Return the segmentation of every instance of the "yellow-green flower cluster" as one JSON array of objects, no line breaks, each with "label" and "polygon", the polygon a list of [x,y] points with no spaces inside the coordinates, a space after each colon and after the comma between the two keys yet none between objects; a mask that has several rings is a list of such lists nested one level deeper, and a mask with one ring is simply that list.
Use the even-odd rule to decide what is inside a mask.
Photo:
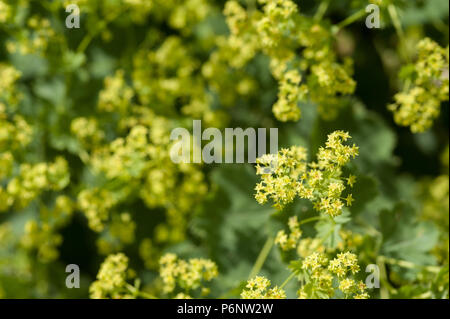
[{"label": "yellow-green flower cluster", "polygon": [[38,258],[42,262],[49,262],[54,260],[58,258],[59,254],[58,250],[58,246],[62,243],[62,236],[54,231],[54,230],[48,223],[44,223],[40,224],[33,220],[29,220],[25,225],[25,232],[21,239],[21,243],[24,248],[28,250],[36,249]]},{"label": "yellow-green flower cluster", "polygon": [[181,111],[183,115],[191,116],[203,120],[205,124],[217,127],[222,127],[222,113],[213,111],[210,106],[211,96],[205,89],[206,84],[204,78],[200,73],[201,61],[191,53],[191,51],[183,38],[176,36],[169,36],[154,50],[144,50],[138,51],[134,58],[133,86],[142,105],[152,105],[152,109],[159,115],[164,116],[172,116],[176,112],[176,107],[177,103],[182,102]]},{"label": "yellow-green flower cluster", "polygon": [[352,175],[345,179],[341,176],[342,172],[341,168],[353,158],[358,155],[358,146],[349,146],[344,144],[350,137],[348,133],[341,131],[335,131],[329,135],[325,147],[321,147],[317,154],[317,162],[306,163],[306,149],[299,147],[292,147],[288,149],[282,149],[277,155],[269,154],[257,159],[257,174],[261,175],[262,181],[256,185],[256,200],[261,204],[267,203],[268,199],[272,199],[276,208],[281,209],[287,204],[293,201],[296,196],[310,200],[317,211],[323,212],[333,217],[340,215],[345,204],[351,206],[353,199],[350,193],[343,199],[342,194],[346,188],[345,184],[353,187],[356,177]]},{"label": "yellow-green flower cluster", "polygon": [[321,253],[325,253],[327,248],[323,245],[323,241],[319,238],[314,238],[308,237],[300,240],[297,246],[297,253],[301,258],[305,258],[314,253],[315,252]]},{"label": "yellow-green flower cluster", "polygon": [[339,232],[339,237],[342,239],[337,243],[336,247],[325,247],[321,238],[313,238],[309,237],[299,240],[297,247],[297,253],[299,257],[305,258],[310,255],[314,252],[325,253],[334,253],[337,251],[342,251],[346,250],[355,251],[360,247],[363,242],[363,237],[361,234],[355,233],[349,230],[345,230],[341,229]]},{"label": "yellow-green flower cluster", "polygon": [[2,170],[5,171],[11,165],[13,160],[11,152],[25,147],[31,142],[32,136],[32,128],[23,117],[17,114],[14,114],[15,109],[21,98],[21,94],[17,91],[17,81],[22,74],[13,67],[3,63],[0,63],[0,158],[4,161],[8,160],[9,165],[5,165],[3,169],[0,169],[0,179],[7,176],[2,176]]},{"label": "yellow-green flower cluster", "polygon": [[22,117],[18,115],[14,115],[11,120],[7,119],[6,115],[5,113],[3,118],[0,112],[0,152],[6,151],[10,151],[22,148],[28,145],[31,141],[33,132],[32,128]]},{"label": "yellow-green flower cluster", "polygon": [[95,118],[91,118],[79,117],[72,120],[71,125],[71,133],[75,135],[77,139],[84,148],[89,149],[93,147],[98,145],[104,138],[104,132],[98,128],[98,122]]},{"label": "yellow-green flower cluster", "polygon": [[349,271],[353,274],[359,272],[360,268],[357,262],[358,262],[356,255],[349,252],[339,253],[336,258],[335,258],[329,262],[328,268],[331,272],[335,274],[340,278],[344,277]]},{"label": "yellow-green flower cluster", "polygon": [[72,123],[72,128],[80,141],[85,145],[90,142],[92,150],[87,156],[87,161],[92,167],[95,173],[102,174],[112,183],[120,184],[121,188],[117,191],[102,190],[101,201],[90,195],[96,190],[84,190],[79,194],[80,207],[88,217],[90,227],[97,231],[102,231],[104,222],[108,220],[109,210],[126,198],[127,194],[137,193],[149,208],[161,207],[166,209],[168,227],[161,225],[158,229],[169,229],[169,233],[164,236],[159,236],[158,241],[182,241],[187,225],[185,216],[191,212],[191,207],[205,195],[207,190],[204,176],[198,165],[180,164],[173,163],[170,158],[170,129],[173,123],[164,117],[155,115],[151,110],[134,105],[130,110],[131,114],[122,120],[118,125],[124,130],[130,130],[126,138],[118,137],[107,145],[95,144],[103,134],[97,130],[95,123],[91,123],[89,134],[85,134],[86,130],[82,130],[81,125],[87,121],[80,119]]},{"label": "yellow-green flower cluster", "polygon": [[275,202],[274,206],[281,210],[287,204],[293,201],[298,191],[298,181],[300,177],[307,169],[307,165],[306,161],[307,155],[306,149],[302,147],[293,146],[288,149],[283,149],[277,154],[266,154],[257,159],[256,173],[261,176],[262,181],[255,186],[256,193],[255,198],[261,204],[265,204],[270,198]]},{"label": "yellow-green flower cluster", "polygon": [[[9,203],[3,208],[7,209],[13,205],[17,208],[25,208],[33,200],[44,191],[49,190],[61,190],[68,185],[70,178],[67,161],[63,158],[58,156],[54,163],[39,163],[34,165],[26,163],[20,165],[19,174],[10,180],[6,188],[6,203]],[[2,194],[1,187],[0,189],[0,195]]]},{"label": "yellow-green flower cluster", "polygon": [[117,70],[114,76],[106,77],[104,81],[104,88],[99,94],[99,99],[98,106],[99,110],[108,112],[112,112],[114,111],[122,114],[126,113],[128,108],[131,104],[131,100],[134,95],[133,89],[126,84],[123,70]]},{"label": "yellow-green flower cluster", "polygon": [[126,138],[118,138],[104,148],[100,148],[94,151],[91,161],[93,168],[98,172],[103,172],[109,179],[118,178],[128,180],[134,177],[140,176],[150,162],[148,161],[151,149],[148,138],[148,130],[146,127],[139,125],[135,125]]},{"label": "yellow-green flower cluster", "polygon": [[11,6],[7,3],[2,0],[0,0],[0,23],[5,23],[10,19],[11,15]]},{"label": "yellow-green flower cluster", "polygon": [[[159,4],[155,4],[156,0],[149,1],[143,0],[104,1],[92,0],[65,0],[63,1],[58,1],[62,8],[66,8],[69,4],[76,4],[80,9],[81,14],[87,13],[86,18],[87,19],[94,21],[100,24],[100,21],[105,21],[110,22],[122,16],[127,19],[131,19],[134,23],[140,24],[144,22],[155,6],[159,6]],[[103,30],[102,35],[103,39],[109,39],[111,36],[109,30]]]},{"label": "yellow-green flower cluster", "polygon": [[14,161],[13,155],[9,152],[2,152],[4,153],[0,153],[0,180],[1,180],[9,176],[10,176],[13,167]]},{"label": "yellow-green flower cluster", "polygon": [[110,210],[117,202],[117,200],[109,190],[97,188],[93,188],[91,189],[83,189],[78,195],[77,202],[79,207],[85,214],[88,220],[88,224],[91,229],[98,232],[102,231],[105,226],[105,222],[109,219]]},{"label": "yellow-green flower cluster", "polygon": [[[71,121],[71,131],[78,141],[78,155],[99,182],[89,187],[82,187],[78,195],[77,207],[86,214],[90,227],[97,232],[105,230],[98,244],[104,252],[121,248],[105,238],[105,234],[118,237],[120,232],[113,234],[107,224],[119,214],[115,210],[126,199],[134,195],[151,209],[162,208],[166,213],[166,220],[156,226],[153,241],[158,244],[181,241],[185,236],[189,214],[206,193],[207,187],[204,174],[198,165],[175,164],[170,159],[170,131],[192,117],[202,119],[206,125],[221,127],[226,117],[211,108],[213,98],[202,72],[202,61],[198,55],[199,45],[203,51],[212,50],[214,34],[202,36],[192,47],[192,33],[197,23],[210,13],[211,5],[205,0],[142,1],[138,0],[117,1],[91,1],[80,0],[71,2],[79,6],[86,23],[99,26],[92,34],[99,33],[106,42],[110,36],[104,27],[117,21],[126,23],[128,18],[142,22],[146,16],[151,15],[152,20],[167,24],[176,31],[170,36],[163,36],[158,29],[152,29],[147,39],[132,58],[133,67],[130,73],[121,68],[104,80],[104,88],[99,92],[97,108],[110,120],[106,126],[103,120],[90,117],[77,117]],[[88,34],[78,48],[82,53],[87,48],[82,46],[90,41]],[[122,241],[114,237],[113,242]]]},{"label": "yellow-green flower cluster", "polygon": [[187,261],[179,258],[174,254],[168,253],[163,256],[159,259],[160,269],[160,276],[163,282],[163,291],[166,293],[172,293],[178,287],[188,294],[191,291],[200,287],[203,281],[210,281],[219,275],[217,266],[213,261],[206,259],[192,258]]},{"label": "yellow-green flower cluster", "polygon": [[241,293],[241,299],[286,299],[286,294],[283,289],[276,286],[270,289],[271,284],[270,280],[262,276],[256,276],[248,281],[244,289]]},{"label": "yellow-green flower cluster", "polygon": [[[224,13],[231,33],[227,39],[219,38],[217,42],[218,50],[212,54],[208,66],[208,74],[216,73],[228,73],[227,66],[240,69],[260,51],[270,57],[270,68],[273,75],[279,83],[278,101],[273,105],[273,111],[276,118],[281,121],[297,121],[300,117],[299,102],[310,100],[317,104],[320,112],[323,116],[329,118],[335,115],[341,102],[340,96],[353,93],[355,86],[355,81],[351,78],[352,72],[352,60],[346,59],[342,65],[337,60],[333,50],[333,36],[329,25],[300,14],[296,4],[289,0],[260,0],[262,11],[254,9],[245,9],[236,1],[228,1],[225,6]],[[305,76],[305,81],[301,84],[301,78]]]},{"label": "yellow-green flower cluster", "polygon": [[92,283],[89,289],[90,297],[96,299],[112,298],[114,299],[131,298],[133,297],[129,290],[127,280],[129,276],[127,272],[128,268],[128,258],[122,253],[118,253],[107,257],[101,265],[95,282]]},{"label": "yellow-green flower cluster", "polygon": [[20,98],[18,91],[15,86],[17,81],[20,77],[21,73],[12,66],[8,65],[4,63],[0,63],[0,119],[5,116],[6,111],[16,106]]},{"label": "yellow-green flower cluster", "polygon": [[36,15],[28,18],[25,25],[14,35],[14,40],[6,42],[6,47],[9,53],[18,53],[23,55],[32,54],[43,55],[47,50],[52,42],[56,41],[59,36],[55,31],[51,24],[50,20]]},{"label": "yellow-green flower cluster", "polygon": [[[356,281],[349,276],[357,273],[360,269],[356,255],[348,252],[338,254],[336,258],[329,260],[325,254],[316,252],[304,258],[302,265],[302,269],[306,271],[307,276],[303,279],[304,285],[299,289],[298,294],[300,299],[318,298],[323,299],[332,298],[336,293],[337,288],[344,294],[346,298],[363,299],[369,298],[364,283]],[[338,287],[333,287],[333,282],[335,278],[339,281]]]},{"label": "yellow-green flower cluster", "polygon": [[[187,0],[183,1],[175,1],[171,4],[169,0],[169,3],[173,6],[173,10],[171,10],[169,15],[168,22],[170,26],[186,34],[190,34],[192,31],[192,26],[205,18],[211,9],[208,1],[204,0]],[[167,1],[160,0],[157,5],[159,6],[163,5],[167,3]],[[145,0],[140,0],[143,2]]]},{"label": "yellow-green flower cluster", "polygon": [[277,234],[275,240],[275,244],[278,244],[281,248],[281,249],[286,251],[287,250],[294,249],[298,246],[297,245],[302,233],[300,229],[300,227],[297,216],[294,216],[290,218],[288,222],[288,226],[290,231],[289,235],[286,234],[284,230],[280,230]]},{"label": "yellow-green flower cluster", "polygon": [[303,85],[299,86],[301,80],[301,76],[297,70],[292,70],[283,74],[279,87],[278,100],[273,106],[273,112],[276,118],[281,121],[284,122],[291,120],[292,121],[297,121],[300,117],[300,110],[298,107],[298,102],[305,99],[305,96],[307,91],[307,87]]},{"label": "yellow-green flower cluster", "polygon": [[407,65],[403,70],[406,77],[403,90],[394,96],[395,102],[387,107],[394,113],[394,120],[398,125],[409,126],[413,133],[423,132],[431,127],[434,119],[438,117],[440,113],[441,102],[448,101],[449,95],[449,48],[443,48],[429,38],[425,38],[418,43],[417,47],[418,53],[417,60],[414,65]]}]

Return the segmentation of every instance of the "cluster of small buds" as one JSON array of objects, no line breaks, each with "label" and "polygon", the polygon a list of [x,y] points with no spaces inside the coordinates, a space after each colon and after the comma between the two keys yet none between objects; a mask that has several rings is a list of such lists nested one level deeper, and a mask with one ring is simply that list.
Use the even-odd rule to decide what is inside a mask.
[{"label": "cluster of small buds", "polygon": [[258,0],[263,6],[263,13],[260,18],[256,22],[256,29],[260,35],[260,40],[263,50],[268,53],[269,56],[284,56],[278,49],[279,47],[283,47],[282,43],[287,41],[285,34],[286,35],[294,31],[295,26],[295,15],[298,14],[298,7],[293,1],[279,0]]},{"label": "cluster of small buds", "polygon": [[303,262],[302,267],[304,269],[308,269],[312,271],[315,271],[322,268],[323,267],[328,264],[328,259],[325,254],[314,252],[314,253],[306,257]]},{"label": "cluster of small buds", "polygon": [[[190,0],[175,4],[175,10],[172,10],[168,20],[170,26],[184,33],[189,34],[193,28],[188,26],[192,26],[204,19],[205,16],[209,13],[211,9],[208,1],[204,0]],[[158,5],[164,4],[166,1],[158,1]],[[144,3],[148,1],[143,0],[140,0],[140,2]]]},{"label": "cluster of small buds", "polygon": [[[8,155],[4,155],[4,159],[10,158],[13,155],[9,152],[26,147],[31,141],[33,132],[32,128],[22,116],[13,113],[21,98],[21,94],[17,91],[17,81],[20,77],[21,73],[13,67],[3,63],[0,63],[0,159],[5,151]],[[0,171],[0,179],[2,178],[1,169]]]},{"label": "cluster of small buds", "polygon": [[[339,63],[332,49],[333,43],[333,36],[330,26],[317,21],[310,17],[300,14],[297,6],[293,1],[267,0],[260,0],[262,11],[253,9],[246,10],[236,1],[228,1],[225,7],[224,12],[231,35],[225,39],[221,38],[217,40],[219,50],[212,55],[208,67],[208,73],[223,73],[227,65],[240,69],[257,54],[258,50],[270,57],[270,70],[279,83],[278,101],[273,105],[273,111],[276,118],[281,121],[297,121],[300,117],[299,102],[311,100],[316,104],[322,116],[329,118],[337,114],[337,110],[342,102],[340,96],[345,96],[353,93],[356,86],[355,81],[351,78],[353,68],[351,59],[345,59],[343,65]],[[298,62],[296,52],[301,52],[302,61]],[[300,84],[302,75],[306,75],[304,83]]]},{"label": "cluster of small buds", "polygon": [[306,161],[307,155],[306,149],[302,147],[293,146],[288,149],[283,149],[277,154],[266,154],[256,160],[256,173],[261,176],[262,181],[255,186],[256,193],[255,198],[261,204],[267,203],[268,199],[272,199],[276,208],[281,209],[287,204],[293,201],[298,191],[298,181],[301,175],[306,171],[307,167]]},{"label": "cluster of small buds", "polygon": [[301,258],[305,258],[307,257],[315,252],[321,253],[325,253],[326,249],[326,248],[323,244],[321,239],[319,238],[314,238],[308,237],[300,240],[297,246],[297,253]]},{"label": "cluster of small buds", "polygon": [[336,248],[341,251],[345,250],[349,250],[354,251],[360,247],[362,245],[363,241],[363,235],[353,232],[349,230],[340,230],[339,232],[339,236],[340,236],[342,240],[338,243]]},{"label": "cluster of small buds", "polygon": [[280,230],[277,234],[275,240],[275,244],[278,244],[281,248],[281,249],[285,251],[296,248],[299,240],[301,236],[302,232],[301,232],[297,216],[292,216],[294,217],[289,218],[288,225],[290,231],[289,235],[286,234],[284,230]]},{"label": "cluster of small buds", "polygon": [[98,128],[98,122],[95,118],[91,118],[79,117],[72,120],[71,125],[71,133],[75,135],[77,139],[83,147],[89,149],[98,145],[104,138],[104,132]]},{"label": "cluster of small buds", "polygon": [[20,94],[17,92],[15,84],[20,77],[21,76],[21,72],[17,70],[12,66],[8,65],[4,63],[0,63],[0,119],[3,117],[7,109],[14,107],[18,102],[20,98]]},{"label": "cluster of small buds", "polygon": [[[65,9],[68,5],[74,4],[77,5],[82,13],[87,13],[92,16],[95,15],[95,19],[102,19],[106,21],[110,21],[113,20],[125,12],[130,15],[132,20],[137,23],[143,23],[151,11],[155,6],[155,1],[135,0],[100,2],[85,0],[66,0],[57,2]],[[102,35],[103,39],[108,39],[111,37],[107,35],[107,30]],[[158,1],[158,6],[164,4],[164,1]]]},{"label": "cluster of small buds", "polygon": [[321,116],[325,119],[331,119],[335,118],[339,110],[346,102],[339,96],[347,96],[353,93],[356,87],[356,83],[351,77],[353,70],[353,61],[347,57],[342,64],[341,64],[327,60],[314,65],[311,68],[311,75],[308,81],[307,86],[309,90],[310,98],[313,101],[318,105],[318,110]]},{"label": "cluster of small buds", "polygon": [[148,136],[148,129],[141,125],[135,125],[126,138],[118,138],[105,147],[102,147],[95,150],[91,158],[91,163],[95,171],[105,173],[107,178],[120,178],[126,180],[134,177],[141,176],[142,172],[147,168],[150,150]]},{"label": "cluster of small buds", "polygon": [[345,199],[341,197],[343,192],[346,188],[345,184],[353,187],[356,177],[352,175],[345,179],[342,176],[341,168],[348,163],[350,159],[358,156],[358,147],[343,144],[350,137],[348,133],[341,131],[335,131],[329,135],[325,147],[321,147],[317,154],[317,162],[306,163],[306,149],[299,147],[292,147],[288,149],[283,149],[276,155],[265,155],[257,160],[257,174],[261,175],[262,181],[256,185],[256,200],[261,204],[266,203],[269,198],[275,202],[274,206],[279,209],[292,202],[297,195],[301,198],[310,200],[317,211],[323,212],[333,217],[340,215],[344,206],[344,199],[347,206],[352,206],[353,196],[349,193]]},{"label": "cluster of small buds", "polygon": [[248,15],[246,10],[236,1],[226,1],[223,12],[226,18],[226,22],[232,35],[238,35],[246,28],[247,24]]},{"label": "cluster of small buds", "polygon": [[110,209],[115,205],[117,201],[111,192],[105,189],[95,188],[90,189],[85,189],[80,192],[77,199],[78,206],[85,214],[88,220],[88,224],[91,229],[97,232],[99,232],[103,230],[105,226],[105,222],[107,221],[109,217]]},{"label": "cluster of small buds", "polygon": [[[118,123],[119,130],[129,133],[124,137],[118,137],[111,142],[105,144],[105,135],[95,120],[82,117],[72,121],[71,126],[72,133],[76,136],[82,148],[80,155],[83,162],[90,165],[94,173],[106,177],[107,182],[116,185],[111,189],[103,187],[82,190],[78,197],[78,206],[86,214],[91,228],[98,232],[102,231],[110,216],[109,210],[118,204],[133,192],[137,193],[147,206],[151,208],[159,207],[166,209],[167,221],[157,226],[156,241],[161,242],[167,241],[176,242],[183,240],[187,226],[187,219],[193,205],[201,199],[207,192],[207,187],[204,174],[199,165],[174,164],[170,159],[170,128],[174,125],[173,120],[156,114],[150,109],[137,105],[131,105],[126,115],[122,117]],[[111,241],[101,238],[98,243],[104,253],[119,249],[121,245],[112,245]],[[96,200],[95,196],[100,196],[101,200]]]},{"label": "cluster of small buds", "polygon": [[[342,144],[351,137],[347,132],[339,131],[335,131],[329,135],[325,147],[320,147],[317,156],[317,162],[313,162],[309,164],[311,169],[305,179],[306,183],[301,184],[299,193],[300,197],[309,199],[313,202],[315,210],[323,212],[333,217],[340,215],[344,206],[343,199],[347,206],[351,206],[353,201],[352,194],[348,194],[345,199],[341,198],[342,192],[346,189],[344,179],[347,185],[352,187],[356,180],[356,176],[350,175],[347,179],[342,178],[341,168],[358,155],[358,147],[354,145],[350,146]],[[311,195],[311,192],[319,195]]]},{"label": "cluster of small buds", "polygon": [[201,119],[207,124],[213,126],[220,126],[222,112],[217,112],[212,110],[208,102],[211,97],[204,89],[204,78],[200,73],[200,61],[188,50],[188,46],[183,42],[183,38],[175,36],[168,36],[157,49],[151,51],[143,50],[137,52],[134,59],[135,69],[132,75],[133,83],[136,94],[143,105],[155,105],[154,110],[161,115],[169,115],[176,111],[175,106],[181,100],[184,104],[181,109],[184,114],[194,116]]},{"label": "cluster of small buds", "polygon": [[326,270],[326,266],[329,261],[325,254],[316,252],[306,257],[302,263],[302,268],[309,276],[305,276],[305,283],[297,292],[299,299],[318,298],[324,298],[324,299],[332,297],[334,293],[333,285],[333,276]]},{"label": "cluster of small buds", "polygon": [[0,0],[0,23],[5,23],[10,19],[11,15],[11,6],[7,3],[2,0]]},{"label": "cluster of small buds", "polygon": [[394,120],[398,125],[409,126],[412,132],[416,133],[425,131],[431,127],[434,119],[438,117],[440,113],[441,102],[448,101],[449,95],[449,48],[443,48],[429,38],[425,38],[419,42],[417,46],[418,54],[416,63],[413,65],[408,65],[403,68],[403,77],[406,77],[403,90],[394,96],[395,102],[387,107],[394,113]]},{"label": "cluster of small buds", "polygon": [[336,258],[330,261],[328,268],[331,272],[335,274],[340,278],[346,276],[349,271],[353,274],[359,272],[360,268],[358,264],[357,256],[349,252],[339,253]]},{"label": "cluster of small buds", "polygon": [[131,104],[131,100],[134,95],[133,89],[125,83],[124,70],[117,70],[114,76],[106,77],[104,81],[104,89],[99,93],[99,97],[98,106],[99,110],[109,112],[117,112],[122,114],[126,113]]},{"label": "cluster of small buds", "polygon": [[[338,170],[343,166],[348,163],[351,158],[355,158],[358,154],[358,147],[353,144],[353,146],[349,146],[342,143],[345,142],[351,137],[347,132],[341,131],[336,131],[328,135],[325,149],[324,147],[319,148],[317,156],[317,167],[322,170],[324,169],[332,171]],[[315,163],[310,166],[316,166]]]},{"label": "cluster of small buds", "polygon": [[26,25],[15,37],[15,41],[8,41],[5,46],[10,54],[17,53],[24,55],[31,54],[43,55],[46,51],[52,41],[55,41],[58,36],[53,28],[49,19],[38,16],[32,16],[27,21]]},{"label": "cluster of small buds", "polygon": [[324,253],[334,253],[346,250],[355,251],[362,245],[363,241],[363,237],[361,234],[355,233],[349,230],[345,230],[341,229],[339,232],[340,239],[335,247],[325,247],[321,238],[313,238],[309,237],[303,238],[298,241],[297,250],[298,257],[305,258],[315,252]]},{"label": "cluster of small buds", "polygon": [[365,292],[366,288],[366,286],[362,281],[358,282],[357,282],[353,279],[347,278],[342,280],[341,280],[339,284],[339,290],[340,290],[347,296],[352,294],[356,294],[352,297],[355,299],[368,299],[369,295]]},{"label": "cluster of small buds", "polygon": [[14,158],[11,152],[2,152],[4,153],[0,153],[0,181],[5,178],[7,178],[11,174],[13,167],[14,162]]},{"label": "cluster of small buds", "polygon": [[33,129],[21,116],[17,115],[13,116],[12,120],[9,120],[5,117],[3,120],[1,112],[0,114],[0,152],[5,150],[9,150],[9,151],[18,149],[23,148],[29,144],[32,139]]},{"label": "cluster of small buds", "polygon": [[304,259],[302,263],[302,269],[306,271],[307,276],[306,280],[306,284],[301,287],[298,292],[299,298],[303,299],[310,298],[332,298],[336,293],[336,289],[333,285],[334,277],[336,275],[339,282],[338,289],[344,294],[346,298],[351,297],[355,299],[366,299],[370,297],[367,293],[365,284],[361,282],[356,282],[353,278],[349,277],[350,273],[354,275],[360,270],[356,255],[349,252],[339,253],[336,258],[329,260],[324,253],[315,252]]},{"label": "cluster of small buds", "polygon": [[[25,208],[33,200],[44,191],[49,190],[61,190],[69,184],[70,177],[68,165],[65,159],[59,156],[54,163],[39,163],[32,165],[27,163],[20,165],[19,174],[10,180],[6,188],[6,197],[9,199],[5,202],[10,203],[4,208],[8,208],[14,204],[17,208]],[[0,196],[2,192],[0,187]]]},{"label": "cluster of small buds", "polygon": [[189,295],[189,292],[198,288],[199,288],[203,281],[210,281],[218,276],[218,269],[216,264],[212,261],[208,259],[204,259],[194,258],[187,261],[179,258],[174,254],[168,253],[161,257],[159,262],[160,266],[160,276],[164,284],[163,289],[164,293],[173,293],[177,287],[181,288],[185,293]]},{"label": "cluster of small buds", "polygon": [[271,284],[270,280],[262,276],[256,276],[248,281],[245,287],[241,293],[241,299],[286,299],[286,294],[283,289],[276,286],[270,289]]},{"label": "cluster of small buds", "polygon": [[300,110],[297,103],[301,100],[304,100],[308,90],[306,85],[299,85],[301,81],[301,76],[297,70],[292,70],[287,72],[283,75],[282,79],[279,85],[278,100],[273,106],[273,112],[276,118],[282,122],[291,121],[298,121],[300,118]]},{"label": "cluster of small buds", "polygon": [[91,285],[89,289],[90,295],[91,298],[96,299],[112,298],[114,299],[131,298],[133,297],[129,290],[127,280],[129,276],[128,259],[123,253],[117,253],[119,254],[109,255],[101,265],[96,280]]},{"label": "cluster of small buds", "polygon": [[53,261],[58,258],[59,254],[58,247],[62,242],[62,236],[56,232],[54,228],[50,224],[46,223],[39,223],[33,220],[29,220],[25,225],[25,229],[24,234],[21,239],[21,245],[27,250],[36,250],[38,259],[43,263],[47,263]]},{"label": "cluster of small buds", "polygon": [[125,138],[120,137],[105,145],[95,145],[96,140],[102,136],[102,131],[97,130],[95,122],[91,123],[89,134],[78,133],[78,125],[88,121],[81,118],[71,124],[75,134],[79,136],[80,142],[84,141],[84,145],[91,145],[92,149],[87,159],[95,173],[102,174],[112,181],[123,183],[125,189],[118,194],[103,189],[102,201],[98,202],[90,196],[91,190],[83,190],[79,195],[80,206],[88,217],[90,227],[97,231],[101,231],[109,215],[108,210],[125,198],[127,193],[133,191],[133,184],[129,181],[143,182],[144,186],[136,190],[139,195],[148,207],[152,208],[157,207],[167,208],[167,217],[171,234],[160,240],[178,241],[183,239],[186,226],[185,217],[191,210],[192,205],[205,195],[207,190],[204,175],[198,165],[175,164],[170,159],[170,144],[168,139],[171,122],[165,118],[145,111],[141,108],[135,107],[132,111],[137,114],[127,117],[126,121],[120,122],[124,129],[131,129]]}]

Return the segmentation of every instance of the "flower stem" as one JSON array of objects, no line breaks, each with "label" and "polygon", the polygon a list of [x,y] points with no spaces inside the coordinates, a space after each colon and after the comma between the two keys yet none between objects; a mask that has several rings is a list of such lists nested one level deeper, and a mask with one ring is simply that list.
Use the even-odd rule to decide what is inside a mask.
[{"label": "flower stem", "polygon": [[323,17],[325,13],[328,8],[330,1],[331,0],[329,0],[321,2],[314,16],[314,20],[316,21],[320,21]]},{"label": "flower stem", "polygon": [[407,53],[406,46],[406,40],[404,32],[401,23],[396,7],[392,4],[388,5],[388,11],[393,24],[400,42],[401,53],[406,61],[409,63],[409,57]]},{"label": "flower stem", "polygon": [[258,256],[252,269],[249,275],[248,279],[250,279],[257,275],[259,271],[260,271],[264,263],[267,258],[274,243],[274,240],[272,236],[269,236],[264,245]]},{"label": "flower stem", "polygon": [[301,225],[314,221],[319,220],[323,218],[322,216],[315,216],[313,217],[312,217],[299,221],[299,225]]},{"label": "flower stem", "polygon": [[441,268],[437,266],[426,266],[418,265],[408,261],[391,258],[383,256],[378,256],[379,259],[386,263],[399,266],[405,268],[411,269],[416,268],[421,268],[430,272],[437,273],[441,270]]},{"label": "flower stem", "polygon": [[126,288],[135,296],[137,297],[139,296],[143,298],[150,299],[160,299],[155,296],[145,292],[141,291],[136,287],[133,286],[129,284],[126,284]]},{"label": "flower stem", "polygon": [[280,289],[284,288],[284,287],[291,279],[295,277],[295,273],[293,273],[295,272],[291,273],[289,277],[281,284]]},{"label": "flower stem", "polygon": [[360,18],[366,14],[365,8],[362,9],[356,12],[339,23],[333,28],[333,34],[337,34],[341,29],[355,22],[360,19]]}]

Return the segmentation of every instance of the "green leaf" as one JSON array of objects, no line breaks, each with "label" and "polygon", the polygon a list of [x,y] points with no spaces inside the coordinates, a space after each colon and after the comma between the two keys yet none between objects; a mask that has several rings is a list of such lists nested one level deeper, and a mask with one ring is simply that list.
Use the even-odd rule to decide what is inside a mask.
[{"label": "green leaf", "polygon": [[328,220],[322,220],[316,223],[315,228],[317,232],[317,238],[321,239],[324,245],[330,248],[335,248],[342,239],[341,238],[339,234],[339,230],[341,229],[341,224],[338,224],[331,221],[327,219]]},{"label": "green leaf", "polygon": [[439,235],[438,231],[432,223],[425,221],[419,221],[414,214],[414,209],[408,205],[403,204],[399,204],[392,210],[383,210],[380,214],[380,224],[383,237],[383,241],[381,249],[381,253],[386,256],[409,261],[418,265],[434,265],[436,262],[435,258],[429,251],[436,245]]}]

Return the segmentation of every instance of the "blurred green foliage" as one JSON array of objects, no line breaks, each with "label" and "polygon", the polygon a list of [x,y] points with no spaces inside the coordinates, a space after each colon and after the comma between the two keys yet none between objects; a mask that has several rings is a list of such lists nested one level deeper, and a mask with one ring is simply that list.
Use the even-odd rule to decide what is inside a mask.
[{"label": "blurred green foliage", "polygon": [[[299,121],[280,122],[271,110],[279,97],[279,80],[271,68],[286,47],[296,53],[292,69],[305,62],[304,48],[281,41],[273,47],[248,48],[261,33],[245,30],[250,36],[234,48],[230,44],[230,25],[224,14],[225,1],[187,0],[146,1],[108,0],[64,1],[0,0],[0,298],[89,298],[89,285],[95,280],[102,261],[110,254],[121,252],[128,256],[132,279],[139,278],[142,291],[159,296],[163,288],[159,277],[158,260],[165,252],[172,252],[183,258],[209,258],[218,265],[219,276],[210,283],[212,297],[239,297],[262,249],[294,215],[301,221],[318,215],[308,201],[298,198],[282,211],[256,202],[253,191],[258,179],[252,164],[176,165],[169,160],[170,132],[175,127],[191,128],[192,119],[201,119],[206,127],[279,127],[279,147],[306,146],[311,160],[333,130],[348,131],[360,154],[344,170],[358,177],[352,192],[356,202],[335,220],[302,225],[302,238],[318,238],[331,253],[349,249],[358,256],[361,268],[358,278],[364,280],[366,265],[375,264],[381,268],[381,288],[368,290],[372,298],[448,298],[449,229],[448,182],[448,101],[441,103],[440,113],[429,130],[417,134],[397,125],[387,107],[404,84],[398,75],[402,67],[415,60],[417,42],[428,36],[448,51],[448,4],[447,0],[381,1],[381,29],[367,29],[363,17],[333,35],[332,28],[373,1],[357,0],[333,1],[297,1],[301,23],[320,25],[328,36],[322,39],[312,33],[310,41],[324,40],[338,66],[347,58],[353,59],[354,92],[323,96],[311,69],[304,70],[312,97],[293,103],[302,110]],[[276,246],[269,248],[263,264],[255,270],[279,286],[290,275],[289,262],[301,259],[296,252],[285,253]],[[77,3],[81,9],[80,29],[65,28],[66,4]],[[67,263],[81,266],[81,289],[68,289],[65,285]],[[262,9],[263,4],[253,0],[239,1],[247,13]],[[395,5],[403,33],[401,38],[387,6]],[[299,283],[292,280],[284,287],[289,298],[296,297]],[[270,25],[277,31],[295,32],[288,18],[286,24]],[[335,108],[323,107],[325,96]],[[357,237],[357,244],[350,244],[346,236]],[[313,18],[320,8],[325,9],[322,17]],[[253,52],[247,60],[238,65],[248,51]]]}]

